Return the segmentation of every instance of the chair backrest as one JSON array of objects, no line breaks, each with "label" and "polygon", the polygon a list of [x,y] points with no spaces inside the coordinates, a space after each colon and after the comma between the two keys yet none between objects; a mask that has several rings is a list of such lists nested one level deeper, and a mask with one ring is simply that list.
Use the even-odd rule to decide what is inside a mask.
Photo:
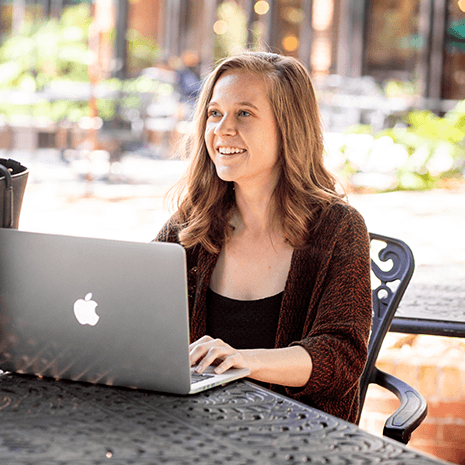
[{"label": "chair backrest", "polygon": [[373,380],[375,364],[385,336],[389,329],[393,318],[403,295],[409,283],[414,271],[414,259],[411,249],[403,241],[377,234],[370,233],[372,282],[373,316],[372,328],[369,345],[367,362],[360,381],[360,412],[362,409],[368,387]]}]

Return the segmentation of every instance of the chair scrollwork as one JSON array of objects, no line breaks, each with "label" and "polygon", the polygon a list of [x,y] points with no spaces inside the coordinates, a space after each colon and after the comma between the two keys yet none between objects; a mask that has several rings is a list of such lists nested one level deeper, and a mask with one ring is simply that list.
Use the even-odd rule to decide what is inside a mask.
[{"label": "chair scrollwork", "polygon": [[[403,241],[370,232],[372,281],[373,319],[366,366],[360,381],[360,405],[363,407],[368,387],[371,383],[378,384],[394,393],[402,403],[401,408],[392,415],[386,422],[384,434],[401,442],[407,443],[413,430],[423,421],[427,412],[426,402],[421,395],[405,383],[391,375],[378,370],[375,365],[385,336],[389,329],[397,308],[413,274],[414,268],[414,259],[411,249]],[[400,423],[399,418],[403,419]]]}]

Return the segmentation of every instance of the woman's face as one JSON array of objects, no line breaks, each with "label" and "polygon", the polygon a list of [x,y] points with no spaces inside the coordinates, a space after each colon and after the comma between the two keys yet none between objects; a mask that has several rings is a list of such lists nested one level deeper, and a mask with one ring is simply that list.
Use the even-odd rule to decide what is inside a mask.
[{"label": "woman's face", "polygon": [[276,184],[278,175],[279,131],[267,93],[267,86],[263,78],[249,72],[232,70],[224,73],[215,84],[211,100],[207,108],[207,118],[205,134],[205,141],[209,155],[216,168],[217,175],[224,181],[232,181],[239,185],[244,185]]}]

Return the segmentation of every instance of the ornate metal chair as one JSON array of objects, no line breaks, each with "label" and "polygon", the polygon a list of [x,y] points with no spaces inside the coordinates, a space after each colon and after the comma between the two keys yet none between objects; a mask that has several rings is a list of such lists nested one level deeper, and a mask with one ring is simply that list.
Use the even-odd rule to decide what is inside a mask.
[{"label": "ornate metal chair", "polygon": [[376,368],[375,364],[384,338],[389,329],[395,313],[414,271],[414,258],[410,248],[402,241],[377,234],[370,233],[371,249],[373,312],[372,332],[370,337],[367,363],[361,379],[361,411],[363,406],[369,384],[377,384],[387,389],[395,394],[401,402],[400,408],[385,422],[383,434],[407,445],[413,431],[419,426],[426,416],[427,412],[427,402],[417,391],[401,380]]}]

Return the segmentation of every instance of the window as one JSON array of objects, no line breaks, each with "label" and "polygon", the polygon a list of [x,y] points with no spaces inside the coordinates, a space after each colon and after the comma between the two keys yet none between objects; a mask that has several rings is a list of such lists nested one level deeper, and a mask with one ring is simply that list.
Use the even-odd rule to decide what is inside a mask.
[{"label": "window", "polygon": [[442,93],[443,98],[457,100],[465,98],[465,12],[462,11],[457,0],[447,0],[448,5],[445,36]]},{"label": "window", "polygon": [[389,80],[412,81],[416,79],[416,70],[421,51],[426,45],[418,30],[419,10],[420,0],[371,0],[371,10],[368,16],[368,26],[366,44],[365,73],[374,77],[381,83]]}]

